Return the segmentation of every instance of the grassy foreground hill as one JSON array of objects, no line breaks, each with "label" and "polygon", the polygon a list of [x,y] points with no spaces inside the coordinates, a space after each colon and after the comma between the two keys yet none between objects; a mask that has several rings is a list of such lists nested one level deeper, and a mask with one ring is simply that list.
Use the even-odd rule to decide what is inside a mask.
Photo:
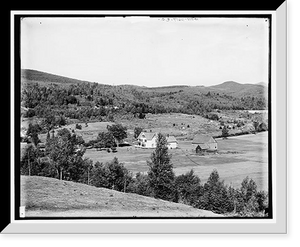
[{"label": "grassy foreground hill", "polygon": [[120,192],[103,188],[98,188],[78,183],[37,176],[21,176],[21,206],[26,206],[26,217],[220,217],[222,216],[209,211],[197,209],[187,205],[160,200],[135,194]]}]

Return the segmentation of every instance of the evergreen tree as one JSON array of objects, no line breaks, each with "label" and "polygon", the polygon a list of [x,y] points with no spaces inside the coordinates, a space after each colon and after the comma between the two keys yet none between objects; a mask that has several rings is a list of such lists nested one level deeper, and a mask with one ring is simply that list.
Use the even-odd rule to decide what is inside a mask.
[{"label": "evergreen tree", "polygon": [[227,188],[224,184],[224,181],[220,181],[220,178],[217,170],[215,169],[210,175],[207,182],[204,185],[203,197],[202,195],[200,198],[197,207],[200,208],[223,214],[223,213],[232,212],[234,209],[234,202],[228,192]]},{"label": "evergreen tree", "polygon": [[191,171],[176,177],[175,182],[176,188],[178,192],[179,201],[189,205],[194,205],[196,202],[201,193],[200,190],[201,192],[200,178],[196,175],[194,173],[193,168]]},{"label": "evergreen tree", "polygon": [[173,166],[171,162],[171,155],[169,155],[168,150],[166,137],[159,133],[157,136],[157,143],[155,151],[151,154],[151,161],[146,161],[149,167],[148,176],[149,180],[149,184],[152,194],[155,198],[159,198],[165,200],[173,201],[177,201],[177,195],[174,182],[175,178],[175,175],[173,171]]}]

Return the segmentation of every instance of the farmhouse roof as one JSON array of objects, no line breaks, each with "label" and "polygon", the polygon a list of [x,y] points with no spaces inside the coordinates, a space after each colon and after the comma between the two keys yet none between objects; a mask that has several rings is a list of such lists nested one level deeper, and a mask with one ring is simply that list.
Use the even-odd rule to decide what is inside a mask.
[{"label": "farmhouse roof", "polygon": [[174,137],[176,136],[168,136],[167,138],[167,142],[170,143],[174,142],[178,142],[176,138]]},{"label": "farmhouse roof", "polygon": [[141,132],[138,138],[142,138],[141,137],[148,139],[146,140],[152,140],[153,138],[156,134],[156,133]]},{"label": "farmhouse roof", "polygon": [[192,144],[198,144],[209,143],[216,142],[212,136],[208,135],[199,134],[195,136],[192,142]]}]

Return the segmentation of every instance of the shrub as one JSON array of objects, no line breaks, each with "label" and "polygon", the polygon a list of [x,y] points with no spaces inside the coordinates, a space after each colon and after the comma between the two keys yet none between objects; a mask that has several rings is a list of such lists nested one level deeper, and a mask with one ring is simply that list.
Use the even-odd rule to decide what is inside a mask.
[{"label": "shrub", "polygon": [[218,114],[214,113],[210,113],[206,115],[206,118],[211,120],[215,120],[218,121],[219,119],[219,118]]}]

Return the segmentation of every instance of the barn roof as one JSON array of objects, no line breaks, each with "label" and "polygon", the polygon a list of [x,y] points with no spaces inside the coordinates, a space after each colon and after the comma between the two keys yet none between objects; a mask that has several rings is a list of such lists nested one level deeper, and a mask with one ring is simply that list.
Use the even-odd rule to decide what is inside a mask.
[{"label": "barn roof", "polygon": [[200,150],[204,150],[209,149],[209,146],[207,144],[199,144],[196,149],[199,147],[202,149]]},{"label": "barn roof", "polygon": [[200,144],[207,143],[216,142],[213,137],[209,135],[197,134],[194,138],[192,142],[192,144]]},{"label": "barn roof", "polygon": [[174,142],[178,142],[176,138],[174,137],[176,136],[169,136],[166,138],[168,143]]}]

